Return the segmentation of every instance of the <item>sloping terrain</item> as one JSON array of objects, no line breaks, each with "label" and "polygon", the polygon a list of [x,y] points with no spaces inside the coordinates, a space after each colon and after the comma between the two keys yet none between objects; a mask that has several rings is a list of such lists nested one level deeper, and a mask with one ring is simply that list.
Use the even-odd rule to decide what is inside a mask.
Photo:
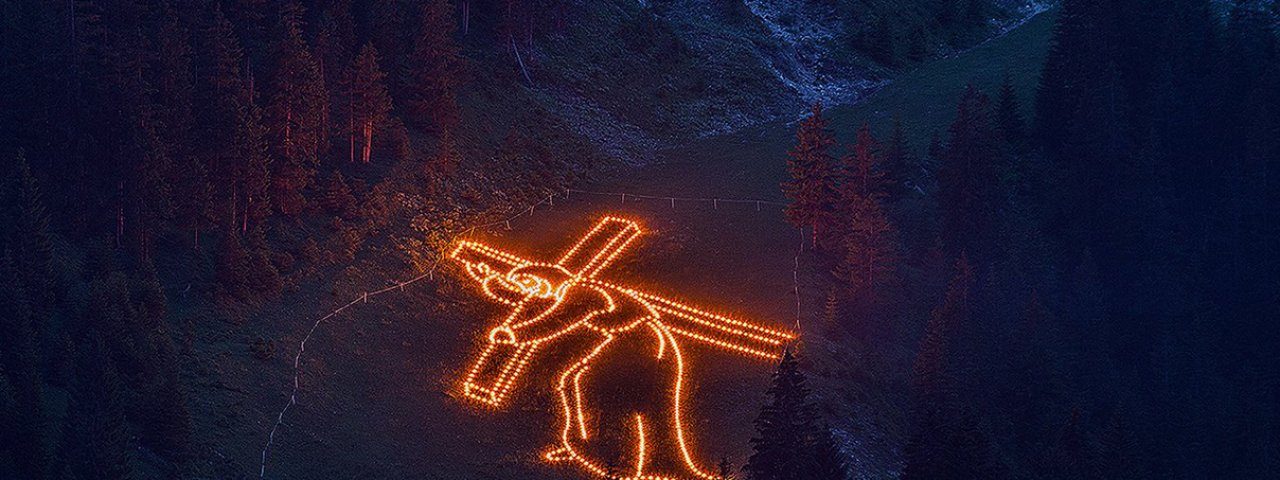
[{"label": "sloping terrain", "polygon": [[[643,222],[650,231],[608,275],[782,329],[800,325],[817,395],[823,400],[860,478],[891,478],[897,474],[902,414],[888,402],[869,404],[867,399],[904,386],[891,376],[874,383],[843,381],[871,362],[908,362],[914,345],[856,345],[831,335],[821,321],[823,296],[812,280],[825,273],[805,255],[796,260],[802,237],[784,221],[778,205],[683,199],[747,198],[777,201],[793,126],[777,122],[662,149],[650,164],[580,187],[584,190],[683,198],[676,201],[574,192],[513,221],[478,231],[472,236],[533,256],[558,251],[603,214],[622,214]],[[541,462],[537,456],[554,438],[550,382],[534,380],[523,386],[506,410],[482,409],[456,395],[458,382],[487,325],[501,312],[464,280],[464,276],[446,266],[432,278],[358,304],[319,325],[301,357],[298,395],[275,438],[267,466],[268,478],[575,478],[574,470],[560,471]],[[197,326],[191,346],[199,360],[196,383],[202,391],[192,406],[199,444],[214,446],[199,468],[207,478],[257,477],[267,432],[289,398],[296,349],[315,319],[363,294],[416,275],[389,264],[393,246],[374,244],[351,265],[324,276],[333,282],[306,285],[242,325]],[[971,80],[984,84],[1006,71],[1024,72],[1046,46],[1049,19],[1039,18],[1007,36],[909,75],[863,104],[835,112],[837,134],[846,139],[862,118],[880,122],[872,113],[902,108],[926,131],[950,118],[955,87]],[[710,465],[723,456],[739,466],[747,459],[752,420],[762,402],[772,365],[691,344],[689,412],[702,458]],[[255,336],[274,340],[275,356],[257,360],[246,346]],[[905,329],[921,323],[921,318],[903,319]],[[546,367],[527,378],[546,378]],[[1024,92],[1031,78],[1019,75]]]}]

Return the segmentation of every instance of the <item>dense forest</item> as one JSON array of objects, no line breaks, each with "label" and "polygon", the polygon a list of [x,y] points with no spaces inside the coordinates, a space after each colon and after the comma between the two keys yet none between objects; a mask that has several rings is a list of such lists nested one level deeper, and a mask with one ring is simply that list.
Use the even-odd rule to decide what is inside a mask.
[{"label": "dense forest", "polygon": [[[644,116],[636,105],[781,96],[777,79],[742,84],[735,71],[704,70],[674,25],[712,9],[726,31],[759,32],[764,1],[644,2],[605,41],[627,55],[575,61],[613,64],[590,70],[544,51],[592,28],[611,7],[565,0],[77,0],[0,2],[0,338],[0,477],[33,479],[224,478],[202,466],[215,449],[202,443],[190,405],[210,387],[194,380],[196,331],[243,325],[290,293],[327,281],[357,259],[387,253],[400,270],[424,273],[467,225],[507,214],[575,185],[628,168],[616,145],[639,135],[600,136],[583,121],[556,109],[535,87],[560,72],[566,84],[615,98],[601,107],[659,136],[697,137],[671,125],[670,114]],[[901,478],[1272,478],[1280,474],[1280,377],[1276,376],[1280,280],[1280,152],[1280,4],[1259,0],[1062,0],[1034,96],[1021,95],[1010,81],[996,92],[970,88],[944,106],[954,120],[927,145],[913,144],[909,123],[832,125],[830,105],[814,104],[798,123],[786,163],[786,218],[803,232],[827,298],[820,335],[852,350],[906,344],[909,362],[875,365],[842,383],[867,383],[899,407],[878,422],[898,425],[899,456],[890,467]],[[1013,1],[815,1],[842,27],[820,51],[870,76],[887,78],[990,39],[1014,15]],[[778,366],[749,442],[752,456],[720,463],[723,478],[858,478],[856,451],[829,426],[862,421],[835,417],[806,382],[809,353],[802,341]],[[649,90],[630,63],[695,79]],[[295,354],[269,337],[245,341],[247,354],[263,359]],[[634,83],[610,91],[596,84],[629,76]]]},{"label": "dense forest", "polygon": [[848,289],[832,299],[850,324],[880,325],[865,342],[905,340],[885,319],[899,316],[915,269],[947,268],[952,278],[926,323],[910,374],[910,435],[903,452],[902,478],[1270,478],[1277,475],[1275,350],[1280,238],[1275,229],[1278,185],[1270,171],[1280,160],[1280,72],[1275,11],[1262,2],[1240,2],[1224,7],[1208,2],[1100,2],[1064,1],[1034,98],[1018,98],[1011,84],[991,93],[969,88],[959,99],[950,128],[920,152],[906,145],[900,122],[886,141],[878,141],[864,123],[847,149],[838,146],[820,104],[799,126],[789,158],[788,219],[807,230],[832,267],[832,280]]}]

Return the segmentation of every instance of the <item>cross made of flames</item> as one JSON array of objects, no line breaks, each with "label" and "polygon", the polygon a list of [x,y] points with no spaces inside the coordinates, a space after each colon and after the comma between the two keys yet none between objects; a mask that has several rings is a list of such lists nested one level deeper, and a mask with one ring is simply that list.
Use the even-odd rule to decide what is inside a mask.
[{"label": "cross made of flames", "polygon": [[[573,463],[598,476],[617,478],[715,478],[695,464],[682,419],[681,394],[685,371],[684,358],[677,338],[694,340],[719,348],[757,358],[776,359],[785,344],[795,338],[793,334],[726,317],[622,285],[602,280],[597,275],[629,247],[643,231],[636,221],[606,216],[553,263],[534,261],[477,242],[461,241],[449,256],[460,263],[488,297],[511,307],[510,313],[487,332],[487,341],[461,384],[462,394],[491,407],[501,407],[535,356],[572,332],[585,333],[594,340],[594,348],[561,371],[555,385],[561,408],[560,442],[542,455],[547,461]],[[642,365],[627,372],[626,384],[651,391],[609,392],[624,397],[617,408],[590,405],[601,383],[620,371],[610,365]],[[630,438],[629,445],[610,445],[607,439]],[[625,474],[617,468],[627,464]]]}]

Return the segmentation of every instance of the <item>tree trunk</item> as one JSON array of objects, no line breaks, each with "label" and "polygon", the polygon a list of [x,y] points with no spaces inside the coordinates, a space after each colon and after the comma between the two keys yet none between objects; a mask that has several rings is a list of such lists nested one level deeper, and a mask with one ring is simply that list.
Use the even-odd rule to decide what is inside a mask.
[{"label": "tree trunk", "polygon": [[363,129],[364,144],[362,150],[362,157],[363,163],[369,163],[370,161],[373,129],[373,122],[371,118],[365,121]]},{"label": "tree trunk", "polygon": [[355,141],[354,118],[354,103],[352,100],[349,104],[349,124],[348,128],[349,132],[350,152],[350,162],[354,164],[355,156]]}]

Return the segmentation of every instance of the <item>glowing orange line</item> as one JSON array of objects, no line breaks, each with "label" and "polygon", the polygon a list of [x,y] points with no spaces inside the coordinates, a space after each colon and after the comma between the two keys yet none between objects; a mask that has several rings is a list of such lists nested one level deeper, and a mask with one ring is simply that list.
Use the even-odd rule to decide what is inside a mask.
[{"label": "glowing orange line", "polygon": [[639,414],[636,414],[636,424],[638,439],[638,453],[635,478],[642,478],[643,475],[646,451],[645,434],[643,421],[643,417]]},{"label": "glowing orange line", "polygon": [[581,437],[585,441],[588,437],[585,419],[581,406],[582,404],[580,380],[582,375],[590,368],[585,366],[574,375],[574,391],[576,402],[578,423]]},{"label": "glowing orange line", "polygon": [[[589,439],[583,400],[582,376],[590,370],[590,364],[613,340],[615,334],[623,333],[643,324],[653,331],[658,342],[656,358],[663,359],[669,343],[677,361],[671,407],[672,423],[685,467],[695,476],[708,479],[714,478],[698,468],[685,435],[681,409],[684,381],[684,358],[675,334],[727,350],[768,359],[777,358],[772,349],[794,338],[793,334],[707,312],[682,303],[595,279],[595,275],[629,248],[642,231],[636,222],[615,217],[605,217],[573,245],[556,264],[533,262],[476,242],[461,242],[450,256],[466,264],[468,275],[481,282],[481,289],[486,295],[515,308],[501,325],[500,336],[492,337],[463,381],[464,395],[494,407],[501,405],[539,346],[583,325],[601,333],[603,339],[593,350],[560,373],[556,391],[562,407],[560,446],[543,455],[549,462],[572,460],[596,476],[609,476],[605,468],[575,450],[571,437],[575,429],[582,442]],[[585,312],[563,312],[559,309],[572,292],[582,292],[581,288],[588,288],[604,300],[604,309]],[[613,323],[593,324],[591,319],[619,311],[618,299],[640,305],[647,312],[617,326]],[[637,452],[635,479],[661,479],[644,473],[648,447],[643,415],[636,414]],[[476,380],[503,344],[516,350],[497,371],[497,378],[487,387]],[[550,333],[533,333],[542,337],[525,338],[525,327],[562,315],[577,315],[576,320],[560,324]],[[617,228],[576,272],[568,271],[588,243],[599,241],[602,231]],[[495,286],[508,290],[524,300],[513,301],[493,290]],[[552,300],[547,307],[530,302],[536,299]],[[493,264],[509,268],[504,274],[494,269]]]}]

